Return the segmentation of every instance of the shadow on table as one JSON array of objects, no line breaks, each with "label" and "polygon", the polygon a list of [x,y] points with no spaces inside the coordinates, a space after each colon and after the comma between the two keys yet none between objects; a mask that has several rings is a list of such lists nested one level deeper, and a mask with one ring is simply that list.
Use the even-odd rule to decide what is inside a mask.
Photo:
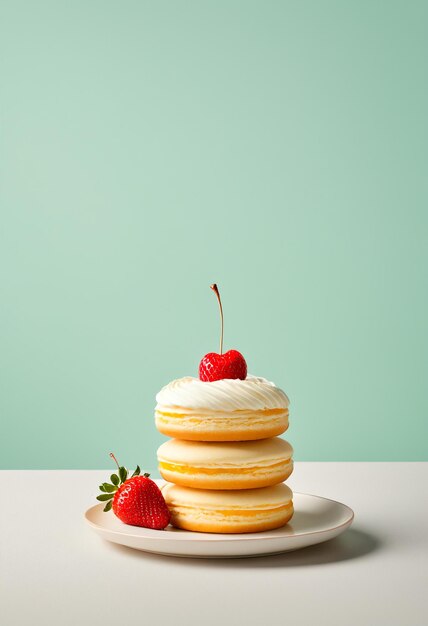
[{"label": "shadow on table", "polygon": [[108,544],[112,550],[126,553],[128,557],[158,560],[167,560],[182,564],[187,567],[200,567],[203,562],[211,567],[229,567],[237,569],[252,568],[261,568],[292,567],[322,565],[355,559],[362,557],[378,550],[381,546],[380,540],[367,532],[352,527],[338,537],[327,542],[299,550],[276,555],[225,559],[187,558],[166,556],[143,552],[115,544]]}]

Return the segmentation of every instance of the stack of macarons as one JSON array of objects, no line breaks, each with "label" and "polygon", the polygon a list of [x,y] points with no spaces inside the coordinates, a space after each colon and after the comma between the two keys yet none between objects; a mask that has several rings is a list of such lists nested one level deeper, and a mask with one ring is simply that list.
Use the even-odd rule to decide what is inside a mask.
[{"label": "stack of macarons", "polygon": [[266,379],[250,376],[244,379],[225,379],[208,382],[189,377],[172,381],[158,393],[155,413],[156,425],[160,432],[173,438],[160,446],[158,450],[159,471],[167,482],[162,491],[171,513],[171,521],[177,527],[198,532],[232,533],[255,532],[277,528],[288,522],[293,514],[292,491],[283,483],[293,470],[292,449],[289,443],[279,437],[288,427],[288,398],[284,392]]}]

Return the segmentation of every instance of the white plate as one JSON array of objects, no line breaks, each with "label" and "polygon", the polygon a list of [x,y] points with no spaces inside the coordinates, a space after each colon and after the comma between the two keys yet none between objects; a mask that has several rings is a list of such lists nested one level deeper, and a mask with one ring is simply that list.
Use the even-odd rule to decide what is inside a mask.
[{"label": "white plate", "polygon": [[92,529],[104,539],[139,550],[171,556],[217,558],[259,556],[279,553],[296,550],[332,539],[344,531],[351,525],[354,515],[353,511],[344,504],[318,496],[295,493],[293,497],[295,512],[291,521],[281,528],[265,532],[242,534],[221,534],[199,533],[176,529],[169,526],[163,531],[147,529],[123,524],[112,512],[103,513],[103,504],[96,505],[87,510],[84,516]]}]

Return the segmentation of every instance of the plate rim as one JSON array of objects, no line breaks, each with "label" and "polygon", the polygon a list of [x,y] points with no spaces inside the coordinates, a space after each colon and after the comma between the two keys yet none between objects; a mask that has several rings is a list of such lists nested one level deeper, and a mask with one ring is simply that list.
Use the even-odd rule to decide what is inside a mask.
[{"label": "plate rim", "polygon": [[[211,543],[215,541],[261,541],[285,538],[288,540],[296,539],[310,535],[322,534],[338,530],[344,527],[351,525],[355,517],[355,513],[353,509],[347,505],[339,501],[319,495],[294,491],[292,495],[306,496],[330,502],[345,508],[349,517],[342,523],[323,530],[318,530],[302,532],[294,535],[285,536],[280,535],[260,536],[262,533],[223,534],[219,533],[200,533],[193,531],[181,531],[183,532],[192,533],[192,537],[188,536],[188,540],[200,542],[207,541]],[[104,505],[103,502],[92,506],[87,509],[84,514],[85,521],[92,528],[96,530],[100,530],[117,535],[132,537],[138,539],[154,539],[154,537],[143,537],[139,534],[107,528],[96,523],[89,519],[89,513],[95,509],[102,509]],[[159,535],[156,538],[168,541],[178,540],[181,541],[186,538],[181,534],[175,536],[167,534],[163,536]],[[123,524],[128,528],[143,528],[145,527],[135,527],[131,525]],[[155,531],[155,529],[144,528],[149,531]],[[210,535],[209,540],[204,536]]]}]

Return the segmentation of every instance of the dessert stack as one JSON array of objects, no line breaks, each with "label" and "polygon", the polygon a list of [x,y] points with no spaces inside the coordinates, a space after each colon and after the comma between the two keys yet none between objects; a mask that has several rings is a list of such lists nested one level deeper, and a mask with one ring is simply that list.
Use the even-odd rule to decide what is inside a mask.
[{"label": "dessert stack", "polygon": [[200,361],[199,378],[187,377],[170,382],[156,395],[157,405],[155,411],[156,426],[161,433],[173,438],[160,446],[158,450],[159,471],[167,483],[161,490],[170,511],[172,524],[179,528],[200,532],[233,533],[256,532],[277,528],[287,523],[293,515],[292,492],[284,483],[293,470],[292,449],[289,443],[279,437],[288,427],[288,398],[284,392],[266,379],[248,375],[246,362],[241,353],[233,349],[223,354],[223,310],[217,286],[211,285],[219,302],[221,321],[220,353],[209,353]]}]

